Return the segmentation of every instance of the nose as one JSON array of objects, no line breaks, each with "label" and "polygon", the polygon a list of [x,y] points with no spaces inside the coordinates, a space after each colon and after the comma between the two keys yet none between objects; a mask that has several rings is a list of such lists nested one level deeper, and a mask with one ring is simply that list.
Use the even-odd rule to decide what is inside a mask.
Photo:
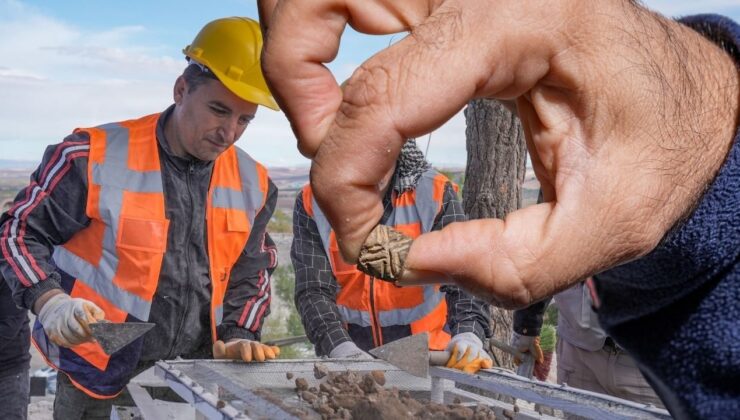
[{"label": "nose", "polygon": [[230,144],[235,142],[240,134],[238,122],[238,118],[228,118],[224,120],[219,128],[219,134],[226,143]]}]

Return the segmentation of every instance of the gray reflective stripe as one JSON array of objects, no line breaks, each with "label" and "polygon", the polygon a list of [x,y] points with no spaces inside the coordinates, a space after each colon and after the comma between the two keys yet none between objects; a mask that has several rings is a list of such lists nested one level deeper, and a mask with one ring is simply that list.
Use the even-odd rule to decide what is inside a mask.
[{"label": "gray reflective stripe", "polygon": [[[378,316],[378,322],[381,327],[386,327],[400,325],[407,325],[417,321],[423,318],[433,311],[444,299],[444,293],[437,291],[433,285],[423,286],[424,299],[423,303],[412,308],[407,308],[384,311],[379,311]],[[342,321],[364,327],[371,327],[370,316],[368,312],[349,308],[339,304],[337,305]]]},{"label": "gray reflective stripe", "polygon": [[[330,237],[332,229],[328,221],[325,216],[322,212],[313,195],[311,195],[313,214],[314,212],[313,218],[317,226],[327,258],[332,265],[332,261],[330,255]],[[334,270],[333,264],[332,269]]]},{"label": "gray reflective stripe", "polygon": [[404,225],[415,224],[420,222],[420,216],[416,206],[403,206],[401,207],[394,207],[391,214],[388,219],[386,224],[394,226]]},{"label": "gray reflective stripe", "polygon": [[240,191],[236,191],[230,188],[218,187],[214,187],[212,193],[212,208],[220,208],[241,210],[246,212],[244,194]]},{"label": "gray reflective stripe", "polygon": [[151,302],[146,301],[137,296],[126,291],[113,284],[111,272],[115,273],[115,268],[109,264],[118,261],[114,257],[102,259],[98,267],[93,266],[83,259],[62,247],[56,247],[53,256],[54,260],[61,269],[73,276],[110,302],[121,309],[142,321],[148,320],[151,306]]},{"label": "gray reflective stripe", "polygon": [[440,204],[433,199],[434,185],[434,178],[439,173],[435,170],[430,168],[420,178],[416,187],[416,206],[422,226],[422,233],[430,232],[433,226]]},{"label": "gray reflective stripe", "polygon": [[93,163],[93,181],[95,184],[134,192],[147,193],[163,193],[160,171],[149,171],[145,172],[131,171],[119,162],[115,163],[112,162],[103,164]]},{"label": "gray reflective stripe", "polygon": [[93,183],[100,185],[100,196],[98,205],[101,219],[105,225],[101,258],[95,266],[62,247],[56,247],[54,253],[54,261],[62,270],[75,277],[122,310],[143,321],[148,321],[151,303],[113,284],[113,280],[119,264],[119,258],[117,254],[117,236],[124,191],[147,193],[162,193],[163,189],[160,171],[131,171],[126,165],[129,155],[129,130],[116,122],[97,127],[106,132],[106,147],[104,160],[102,164],[93,163]]},{"label": "gray reflective stripe", "polygon": [[423,286],[424,301],[415,307],[382,311],[378,312],[378,323],[383,327],[398,325],[406,325],[419,320],[426,316],[434,310],[444,298],[444,293],[435,290],[435,286],[431,285]]},{"label": "gray reflective stripe", "polygon": [[223,319],[223,305],[217,305],[215,309],[215,323],[216,325],[220,325]]},{"label": "gray reflective stripe", "polygon": [[343,321],[349,323],[363,327],[367,327],[371,326],[370,316],[368,312],[352,309],[345,306],[337,304],[338,310]]},{"label": "gray reflective stripe", "polygon": [[242,189],[245,205],[245,209],[250,225],[252,225],[258,211],[264,206],[265,194],[260,187],[260,180],[257,168],[258,163],[240,148],[236,147],[240,176],[242,185]]}]

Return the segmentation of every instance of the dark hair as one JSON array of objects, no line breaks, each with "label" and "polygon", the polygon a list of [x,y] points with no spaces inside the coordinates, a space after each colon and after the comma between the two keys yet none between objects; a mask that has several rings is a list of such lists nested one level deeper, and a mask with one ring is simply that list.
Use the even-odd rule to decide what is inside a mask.
[{"label": "dark hair", "polygon": [[188,87],[188,92],[192,92],[199,86],[203,84],[208,80],[218,80],[218,78],[206,67],[194,62],[190,62],[183,72],[182,75],[186,82]]}]

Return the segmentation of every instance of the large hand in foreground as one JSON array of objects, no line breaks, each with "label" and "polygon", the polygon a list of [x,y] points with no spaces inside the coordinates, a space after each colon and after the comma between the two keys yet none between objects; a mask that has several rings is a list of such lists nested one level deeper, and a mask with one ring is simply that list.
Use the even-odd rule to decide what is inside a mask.
[{"label": "large hand in foreground", "polygon": [[[411,247],[405,264],[408,269],[447,274],[459,284],[501,306],[522,306],[560,290],[579,279],[650,252],[670,228],[687,215],[717,171],[729,149],[736,126],[738,102],[738,74],[729,56],[695,32],[626,0],[587,1],[443,0],[393,2],[378,0],[270,1],[263,3],[262,18],[269,26],[262,63],[269,85],[291,122],[303,153],[314,159],[310,176],[315,197],[334,228],[345,260],[355,262],[361,245],[382,214],[378,184],[392,166],[404,141],[434,130],[460,110],[470,99],[483,97],[514,100],[523,125],[534,170],[542,186],[545,203],[514,212],[504,220],[481,220],[452,224],[444,229],[420,236]],[[324,64],[335,57],[343,29],[349,24],[363,33],[386,33],[408,30],[410,35],[366,61],[340,89]]]}]

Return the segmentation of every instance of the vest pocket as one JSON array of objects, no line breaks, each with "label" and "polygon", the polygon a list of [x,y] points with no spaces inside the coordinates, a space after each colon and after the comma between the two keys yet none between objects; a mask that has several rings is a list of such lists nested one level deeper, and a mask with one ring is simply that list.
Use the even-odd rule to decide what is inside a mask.
[{"label": "vest pocket", "polygon": [[167,233],[169,220],[165,219],[158,220],[150,219],[143,219],[127,217],[121,217],[120,222],[117,239],[117,247],[126,249],[156,253],[163,253],[166,251],[167,239]]},{"label": "vest pocket", "polygon": [[[117,241],[118,265],[113,282],[119,287],[145,300],[150,302],[156,290],[163,257],[166,250],[169,219],[141,219],[121,216]],[[125,311],[131,313],[130,307]]]}]

